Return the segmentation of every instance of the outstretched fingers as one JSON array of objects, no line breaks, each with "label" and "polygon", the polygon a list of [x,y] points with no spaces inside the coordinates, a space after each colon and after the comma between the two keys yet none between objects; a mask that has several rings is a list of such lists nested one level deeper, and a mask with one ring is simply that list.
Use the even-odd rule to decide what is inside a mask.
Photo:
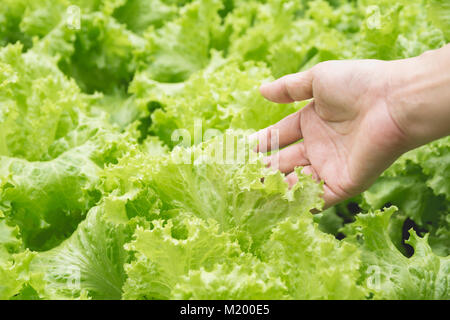
[{"label": "outstretched fingers", "polygon": [[[265,84],[260,87],[261,94],[269,100],[279,103],[289,103],[309,99],[313,97],[312,82],[312,70],[307,71],[285,76],[271,83]],[[277,123],[252,135],[250,138],[259,140],[258,146],[255,151],[266,152],[284,147],[301,139],[302,135],[300,124],[302,115],[301,110],[288,116]]]},{"label": "outstretched fingers", "polygon": [[249,137],[252,140],[257,140],[258,142],[257,146],[255,151],[260,152],[267,152],[273,150],[277,150],[297,141],[302,138],[300,123],[301,115],[301,110],[296,112],[279,121],[279,122],[267,128],[261,130]]},{"label": "outstretched fingers", "polygon": [[300,166],[304,166],[311,165],[307,157],[305,147],[303,142],[301,142],[290,146],[284,149],[265,158],[265,161],[267,165],[276,170],[278,170],[286,174],[292,172],[296,167]]},{"label": "outstretched fingers", "polygon": [[268,100],[278,103],[291,103],[295,101],[300,101],[309,99],[313,97],[313,91],[312,87],[313,77],[311,69],[306,71],[293,74],[287,75],[270,83],[264,84],[260,87],[260,92]]}]

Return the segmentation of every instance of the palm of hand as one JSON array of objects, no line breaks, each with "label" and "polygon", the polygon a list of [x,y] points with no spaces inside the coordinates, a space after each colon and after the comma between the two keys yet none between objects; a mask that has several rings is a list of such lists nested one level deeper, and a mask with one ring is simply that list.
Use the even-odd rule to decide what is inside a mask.
[{"label": "palm of hand", "polygon": [[319,65],[307,73],[302,73],[285,77],[271,84],[272,87],[262,87],[261,92],[269,99],[278,102],[289,102],[314,98],[308,105],[297,113],[284,119],[260,133],[260,142],[267,142],[266,148],[271,149],[267,138],[273,135],[273,129],[278,130],[280,146],[286,146],[303,138],[302,142],[294,144],[282,150],[277,154],[268,158],[269,164],[287,174],[287,180],[292,185],[298,179],[293,171],[296,166],[304,166],[303,172],[324,181],[324,197],[326,205],[329,206],[359,193],[369,186],[383,170],[389,166],[402,151],[399,147],[403,138],[402,133],[391,117],[385,97],[385,63],[380,61],[331,61]]}]

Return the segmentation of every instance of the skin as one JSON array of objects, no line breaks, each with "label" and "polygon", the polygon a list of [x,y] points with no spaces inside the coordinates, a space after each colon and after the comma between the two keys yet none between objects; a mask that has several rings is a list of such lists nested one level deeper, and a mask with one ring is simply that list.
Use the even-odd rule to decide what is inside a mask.
[{"label": "skin", "polygon": [[277,123],[256,133],[253,137],[259,141],[257,151],[265,152],[272,150],[271,142],[278,134],[281,151],[266,158],[267,165],[286,173],[288,184],[293,185],[298,179],[294,171],[295,167],[302,166],[304,173],[312,175],[315,179],[324,181],[324,200],[327,207],[358,194],[370,187],[380,174],[386,169],[402,154],[421,145],[450,134],[450,44],[440,49],[427,52],[416,58],[393,61],[366,60],[332,61],[323,62],[306,71],[285,76],[271,83],[262,85],[260,91],[265,98],[278,103],[288,103],[311,99],[307,106]]}]

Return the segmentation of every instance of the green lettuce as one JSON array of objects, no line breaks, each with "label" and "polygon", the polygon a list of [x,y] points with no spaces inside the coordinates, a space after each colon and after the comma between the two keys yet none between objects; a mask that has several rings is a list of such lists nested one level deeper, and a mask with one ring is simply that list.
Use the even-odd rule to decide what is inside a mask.
[{"label": "green lettuce", "polygon": [[123,210],[124,202],[105,200],[103,204],[90,210],[86,218],[78,227],[72,236],[56,248],[39,254],[33,261],[32,270],[44,270],[45,289],[42,298],[51,299],[71,299],[75,298],[82,299],[88,298],[99,299],[120,299],[125,275],[123,266],[127,258],[127,254],[123,247],[128,235],[124,225],[112,223],[105,215],[114,213],[104,213],[115,210]]},{"label": "green lettuce", "polygon": [[185,80],[194,72],[203,68],[208,64],[210,56],[210,51],[213,47],[213,42],[216,26],[220,21],[218,11],[221,7],[221,2],[218,0],[199,0],[186,5],[177,19],[170,21],[161,28],[146,34],[147,43],[146,52],[147,71],[152,79],[163,82],[180,82]]},{"label": "green lettuce", "polygon": [[152,124],[149,131],[158,136],[168,145],[173,147],[179,143],[178,138],[172,136],[178,128],[182,137],[186,131],[190,136],[180,143],[188,144],[196,143],[222,133],[229,129],[261,129],[298,110],[304,104],[280,105],[269,102],[260,96],[256,89],[260,83],[271,79],[270,71],[263,65],[252,63],[247,63],[241,68],[237,62],[224,60],[217,52],[210,65],[203,71],[195,73],[182,85],[164,85],[152,80],[148,73],[138,74],[131,86],[131,92],[135,93],[138,104],[142,108],[150,103],[158,103],[160,107],[152,113]]},{"label": "green lettuce", "polygon": [[286,286],[280,278],[274,273],[273,267],[255,259],[249,259],[241,264],[218,264],[213,270],[208,271],[203,268],[199,270],[192,271],[179,282],[173,290],[173,298],[178,299],[211,300],[248,299],[260,300],[285,299],[289,298]]},{"label": "green lettuce", "polygon": [[[449,196],[450,180],[446,177],[450,163],[448,155],[449,149],[449,138],[447,137],[412,151],[404,155],[386,171],[383,174],[369,190],[363,193],[361,204],[364,209],[380,209],[387,205],[394,205],[398,207],[404,223],[409,218],[421,228],[420,232],[426,231],[430,232],[430,244],[436,249],[438,253],[445,256],[450,253],[448,245],[450,241],[446,219],[449,211]],[[397,227],[396,235],[401,233],[403,223]],[[397,246],[401,246],[400,242],[396,241]]]},{"label": "green lettuce", "polygon": [[443,31],[448,41],[450,37],[449,29],[450,13],[450,4],[443,0],[428,0],[428,13],[429,17],[433,24],[434,24]]},{"label": "green lettuce", "polygon": [[403,155],[365,193],[322,212],[322,185],[296,168],[299,181],[290,189],[283,174],[265,167],[262,154],[252,152],[254,145],[246,140],[248,134],[272,124],[303,107],[305,103],[278,105],[263,99],[258,91],[260,84],[287,74],[305,70],[325,60],[369,58],[390,60],[412,57],[448,43],[448,3],[440,0],[338,0],[148,0],[3,0],[0,10],[0,299],[438,299],[449,300],[450,188],[450,139],[446,137]]},{"label": "green lettuce", "polygon": [[414,231],[410,230],[408,243],[414,248],[414,255],[407,259],[393,244],[387,231],[391,216],[397,210],[394,206],[382,212],[382,211],[359,215],[354,225],[355,231],[354,236],[360,235],[362,243],[362,272],[369,288],[377,299],[437,299],[448,300],[450,296],[448,285],[450,278],[450,257],[440,257],[433,253],[427,241],[428,235],[421,239]]},{"label": "green lettuce", "polygon": [[43,291],[44,286],[43,275],[40,271],[34,272],[30,272],[30,264],[36,254],[28,250],[23,251],[23,244],[20,238],[20,233],[19,228],[7,221],[2,213],[0,216],[0,300],[9,299],[33,299],[38,298]]}]

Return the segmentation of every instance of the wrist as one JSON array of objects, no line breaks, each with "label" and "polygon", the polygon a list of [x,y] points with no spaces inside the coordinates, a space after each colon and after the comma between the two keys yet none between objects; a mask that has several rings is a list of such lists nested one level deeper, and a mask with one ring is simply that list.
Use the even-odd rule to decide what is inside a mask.
[{"label": "wrist", "polygon": [[412,149],[434,140],[450,134],[450,44],[441,49],[427,52],[417,57],[408,59],[388,62],[388,87],[386,99],[390,114],[404,137],[403,145],[407,149]]}]

